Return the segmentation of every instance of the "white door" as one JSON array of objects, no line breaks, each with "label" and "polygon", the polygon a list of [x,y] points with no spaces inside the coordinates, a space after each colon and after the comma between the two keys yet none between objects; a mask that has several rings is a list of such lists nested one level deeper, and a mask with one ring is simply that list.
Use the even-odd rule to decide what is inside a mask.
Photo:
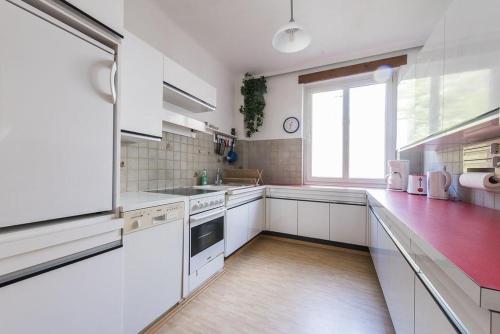
[{"label": "white door", "polygon": [[270,231],[294,235],[298,235],[298,218],[297,213],[298,209],[298,205],[296,200],[289,200],[271,198],[269,202],[270,208],[269,207]]},{"label": "white door", "polygon": [[183,240],[183,220],[178,220],[128,234],[124,236],[125,262],[125,292],[124,315],[125,333],[137,333],[177,303],[181,298],[182,280]]},{"label": "white door", "polygon": [[66,0],[93,18],[97,20],[106,26],[119,33],[123,34],[124,3],[124,0]]},{"label": "white door", "polygon": [[0,154],[2,160],[0,167],[0,201],[2,208],[0,227],[112,210],[114,114],[110,85],[110,76],[114,55],[6,1],[0,1],[0,21],[5,29],[0,29]]},{"label": "white door", "polygon": [[163,108],[163,55],[158,51],[131,33],[127,33],[126,37],[123,41],[120,49],[121,89],[121,111],[120,126],[121,130],[131,133],[146,135],[161,139],[162,135],[162,119],[161,115]]},{"label": "white door", "polygon": [[329,223],[329,204],[316,202],[298,201],[298,235],[312,238],[329,240],[329,232],[330,228]]},{"label": "white door", "polygon": [[0,288],[0,327],[2,333],[16,334],[35,333],[45,334],[64,333],[80,334],[99,333],[119,334],[123,333],[123,249],[117,249],[37,276]]},{"label": "white door", "polygon": [[248,241],[248,232],[249,204],[245,204],[231,209],[228,209],[226,213],[225,228],[225,255],[226,257],[230,255],[238,249]]},{"label": "white door", "polygon": [[457,332],[448,320],[448,319],[438,306],[424,286],[416,276],[415,279],[415,334],[455,334]]},{"label": "white door", "polygon": [[387,252],[386,260],[388,261],[385,267],[388,272],[384,279],[388,280],[386,298],[392,321],[397,333],[413,333],[414,325],[414,272],[397,248],[391,239],[385,233],[385,242],[386,244],[384,248]]},{"label": "white door", "polygon": [[263,230],[265,222],[265,199],[260,199],[249,203],[248,206],[248,238],[249,240],[253,238],[259,234]]},{"label": "white door", "polygon": [[367,222],[366,213],[366,206],[341,204],[330,204],[330,240],[350,244],[366,246],[366,220]]}]

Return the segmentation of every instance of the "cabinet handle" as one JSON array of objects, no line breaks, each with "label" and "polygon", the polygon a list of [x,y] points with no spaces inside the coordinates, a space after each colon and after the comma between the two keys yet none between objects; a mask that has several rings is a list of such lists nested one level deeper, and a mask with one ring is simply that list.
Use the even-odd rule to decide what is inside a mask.
[{"label": "cabinet handle", "polygon": [[114,61],[110,72],[110,87],[112,95],[112,100],[113,104],[116,104],[117,98],[116,88],[115,81],[117,70],[117,65],[116,61]]}]

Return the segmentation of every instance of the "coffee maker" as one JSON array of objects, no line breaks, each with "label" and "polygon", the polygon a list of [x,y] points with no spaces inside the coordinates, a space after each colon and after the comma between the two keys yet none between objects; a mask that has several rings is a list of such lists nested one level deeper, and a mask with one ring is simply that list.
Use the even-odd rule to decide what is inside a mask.
[{"label": "coffee maker", "polygon": [[389,173],[386,177],[387,189],[394,191],[405,191],[407,190],[409,171],[409,160],[388,160],[388,169]]}]

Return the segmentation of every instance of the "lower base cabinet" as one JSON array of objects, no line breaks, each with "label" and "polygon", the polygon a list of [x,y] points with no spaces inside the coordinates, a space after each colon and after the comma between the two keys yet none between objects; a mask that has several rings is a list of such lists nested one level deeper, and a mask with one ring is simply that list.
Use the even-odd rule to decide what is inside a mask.
[{"label": "lower base cabinet", "polygon": [[370,251],[373,261],[388,308],[396,333],[433,334],[438,334],[456,333],[455,329],[446,316],[419,279],[418,275],[408,263],[382,224],[370,208],[369,213],[368,230]]},{"label": "lower base cabinet", "polygon": [[425,287],[418,278],[415,278],[415,334],[453,334],[457,332],[453,327]]},{"label": "lower base cabinet", "polygon": [[314,202],[298,201],[298,235],[313,238],[327,240],[329,239],[330,226],[329,225],[330,211],[328,203]]},{"label": "lower base cabinet", "polygon": [[248,240],[250,240],[256,236],[263,231],[265,223],[265,199],[261,197],[261,199],[248,203]]},{"label": "lower base cabinet", "polygon": [[265,221],[265,200],[263,198],[232,208],[228,209],[226,213],[224,238],[225,240],[225,256],[227,257],[257,235],[263,230]]},{"label": "lower base cabinet", "polygon": [[269,201],[270,208],[269,209],[269,217],[270,221],[269,226],[271,231],[293,235],[298,235],[298,201],[294,200],[283,199],[279,199],[271,198]]},{"label": "lower base cabinet", "polygon": [[226,223],[225,234],[225,255],[226,257],[230,255],[248,241],[248,205],[242,205],[237,207],[233,208],[227,210],[226,214],[226,218],[225,225]]},{"label": "lower base cabinet", "polygon": [[329,240],[334,241],[341,242],[350,244],[366,246],[367,244],[366,239],[366,206],[362,205],[336,204],[330,204],[330,233]]}]

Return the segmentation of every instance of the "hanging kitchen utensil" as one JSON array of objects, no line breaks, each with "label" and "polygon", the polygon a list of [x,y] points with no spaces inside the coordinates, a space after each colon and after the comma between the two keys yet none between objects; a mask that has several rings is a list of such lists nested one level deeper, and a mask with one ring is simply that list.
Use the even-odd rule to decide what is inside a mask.
[{"label": "hanging kitchen utensil", "polygon": [[230,150],[227,155],[227,160],[229,164],[233,164],[237,161],[238,157],[237,153],[234,150],[235,139],[232,140],[232,141]]}]

